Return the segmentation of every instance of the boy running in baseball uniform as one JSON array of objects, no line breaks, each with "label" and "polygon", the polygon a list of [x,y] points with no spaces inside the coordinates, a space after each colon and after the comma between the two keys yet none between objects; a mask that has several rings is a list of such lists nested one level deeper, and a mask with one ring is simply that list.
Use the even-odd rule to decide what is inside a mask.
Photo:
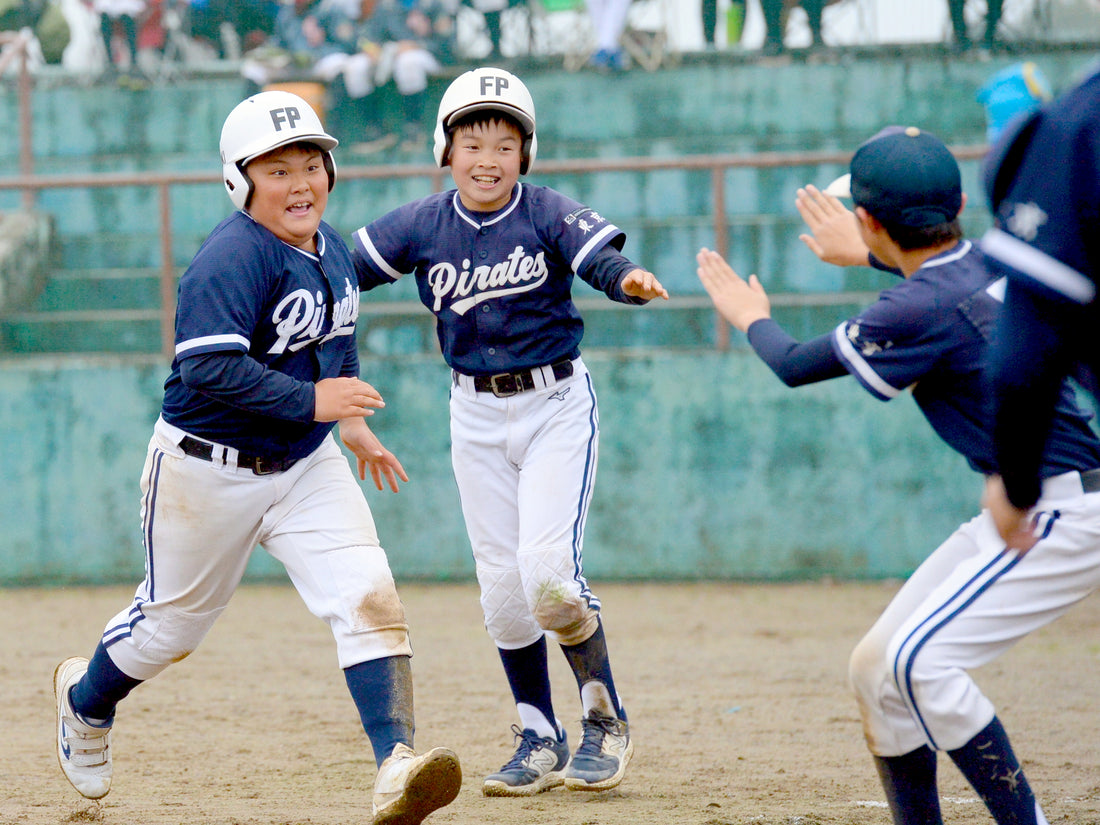
[{"label": "boy running in baseball uniform", "polygon": [[[1024,557],[1007,549],[986,509],[947,538],[916,570],[850,656],[849,677],[860,707],[866,739],[882,782],[895,825],[935,825],[941,821],[936,775],[937,751],[945,751],[980,796],[999,825],[1045,825],[1046,821],[992,704],[966,672],[991,661],[1029,633],[1057,618],[1100,585],[1100,564],[1081,548],[1096,545],[1100,531],[1095,492],[1100,489],[1100,444],[1067,386],[1063,386],[1042,460],[1042,510],[1061,514],[1047,519],[1048,537]],[[854,216],[834,197],[809,187],[798,192],[797,207],[813,233],[801,237],[822,260],[840,265],[872,265],[899,273],[904,281],[880,294],[879,300],[826,335],[804,342],[795,341],[771,319],[768,297],[755,275],[745,282],[714,252],[704,249],[698,255],[698,274],[720,313],[744,333],[757,354],[791,387],[850,374],[876,398],[887,401],[908,391],[938,435],[986,477],[996,472],[989,413],[986,361],[1004,286],[976,247],[963,238],[957,218],[965,203],[958,165],[942,141],[916,128],[890,127],[863,144],[852,157],[849,180],[842,182],[855,203]]]},{"label": "boy running in baseball uniform", "polygon": [[[353,257],[362,290],[389,283],[414,272],[422,301],[435,315],[442,354],[454,373],[450,399],[452,461],[479,582],[485,626],[496,645],[518,712],[515,756],[483,783],[485,795],[528,796],[560,785],[579,790],[606,790],[620,784],[633,751],[627,717],[613,678],[597,598],[584,578],[581,550],[597,462],[598,413],[591,378],[579,353],[583,324],[569,292],[575,275],[619,302],[638,305],[668,294],[654,276],[621,255],[625,234],[597,212],[553,190],[520,182],[536,156],[535,111],[531,95],[519,78],[498,68],[482,68],[460,75],[441,97],[434,139],[435,161],[450,168],[456,188],[405,205],[355,232]],[[547,666],[547,635],[561,647],[576,678],[582,705],[582,738],[571,760],[565,728],[555,714]]]},{"label": "boy running in baseball uniform", "polygon": [[345,679],[373,748],[377,769],[373,792],[374,825],[414,825],[456,797],[462,778],[455,753],[440,747],[418,756],[412,748],[414,725],[409,636],[405,616],[368,504],[331,432],[338,421],[342,441],[355,454],[361,479],[369,466],[376,488],[399,489],[397,478],[407,481],[403,467],[369,430],[364,418],[385,405],[376,389],[360,380],[355,329],[360,296],[347,245],[322,218],[337,173],[331,153],[337,144],[304,99],[285,92],[262,92],[242,102],[227,116],[220,138],[225,186],[237,210],[219,224],[202,245],[181,280],[176,321],[176,350],[141,480],[146,576],[129,605],[109,621],[91,659],[67,658],[55,671],[58,759],[67,778],[84,797],[98,800],[109,792],[112,776],[111,732],[117,705],[132,689],[193,652],[228,604],[257,543],[282,563],[308,608],[331,627]]}]

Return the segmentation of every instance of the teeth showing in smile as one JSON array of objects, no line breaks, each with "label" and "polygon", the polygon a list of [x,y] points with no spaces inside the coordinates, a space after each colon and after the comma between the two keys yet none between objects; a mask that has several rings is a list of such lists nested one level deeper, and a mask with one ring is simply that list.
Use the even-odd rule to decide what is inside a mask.
[{"label": "teeth showing in smile", "polygon": [[481,176],[475,176],[474,178],[476,182],[484,184],[492,184],[497,181],[497,177]]},{"label": "teeth showing in smile", "polygon": [[300,210],[309,208],[310,204],[306,202],[293,203],[289,208],[292,210]]}]

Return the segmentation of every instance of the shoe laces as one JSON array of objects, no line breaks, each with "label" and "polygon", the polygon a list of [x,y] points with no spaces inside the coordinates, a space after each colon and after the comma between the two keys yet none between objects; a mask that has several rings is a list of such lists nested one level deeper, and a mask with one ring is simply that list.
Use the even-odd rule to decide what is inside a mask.
[{"label": "shoe laces", "polygon": [[600,755],[605,737],[609,734],[619,736],[623,735],[623,725],[621,721],[615,718],[596,713],[593,713],[581,721],[583,730],[581,743],[576,752],[577,755],[594,756]]},{"label": "shoe laces", "polygon": [[517,725],[512,725],[511,729],[518,741],[517,749],[511,760],[501,769],[503,771],[525,767],[526,760],[534,752],[549,746],[552,742],[548,739],[540,737],[532,731],[522,729]]}]

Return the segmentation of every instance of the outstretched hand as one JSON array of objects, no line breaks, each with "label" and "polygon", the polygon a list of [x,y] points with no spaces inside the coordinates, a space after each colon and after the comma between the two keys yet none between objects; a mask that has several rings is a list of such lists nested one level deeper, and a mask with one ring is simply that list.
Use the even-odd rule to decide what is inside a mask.
[{"label": "outstretched hand", "polygon": [[383,490],[383,476],[393,492],[399,492],[398,479],[408,483],[408,477],[401,464],[392,452],[385,448],[375,434],[370,429],[363,418],[354,417],[341,420],[339,424],[341,440],[356,457],[359,478],[365,480],[367,467],[369,467],[372,479],[377,490]]},{"label": "outstretched hand", "polygon": [[719,313],[731,324],[742,332],[746,332],[749,326],[757,320],[770,317],[770,302],[764,289],[754,273],[747,282],[741,278],[717,252],[703,248],[697,254],[697,274]]},{"label": "outstretched hand", "polygon": [[812,234],[800,233],[799,238],[821,261],[840,266],[867,266],[869,251],[860,234],[858,221],[855,214],[844,206],[838,198],[820,191],[811,184],[797,191],[796,208]]},{"label": "outstretched hand", "polygon": [[623,280],[621,285],[623,293],[632,297],[648,300],[658,297],[668,300],[669,296],[668,292],[660,283],[653,273],[640,269],[634,269]]}]

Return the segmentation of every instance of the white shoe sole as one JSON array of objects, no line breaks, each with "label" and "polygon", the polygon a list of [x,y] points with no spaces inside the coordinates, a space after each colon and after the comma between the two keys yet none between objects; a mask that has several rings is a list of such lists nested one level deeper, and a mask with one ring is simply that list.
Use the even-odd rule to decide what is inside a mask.
[{"label": "white shoe sole", "polygon": [[400,797],[375,814],[372,825],[419,825],[429,814],[451,803],[457,796],[461,786],[462,775],[458,757],[447,748],[435,748],[422,757],[423,761],[407,778],[404,790]]},{"label": "white shoe sole", "polygon": [[564,771],[554,771],[541,776],[533,782],[526,785],[512,786],[500,780],[485,779],[482,790],[484,796],[497,797],[519,797],[530,796],[559,787],[564,784]]}]

